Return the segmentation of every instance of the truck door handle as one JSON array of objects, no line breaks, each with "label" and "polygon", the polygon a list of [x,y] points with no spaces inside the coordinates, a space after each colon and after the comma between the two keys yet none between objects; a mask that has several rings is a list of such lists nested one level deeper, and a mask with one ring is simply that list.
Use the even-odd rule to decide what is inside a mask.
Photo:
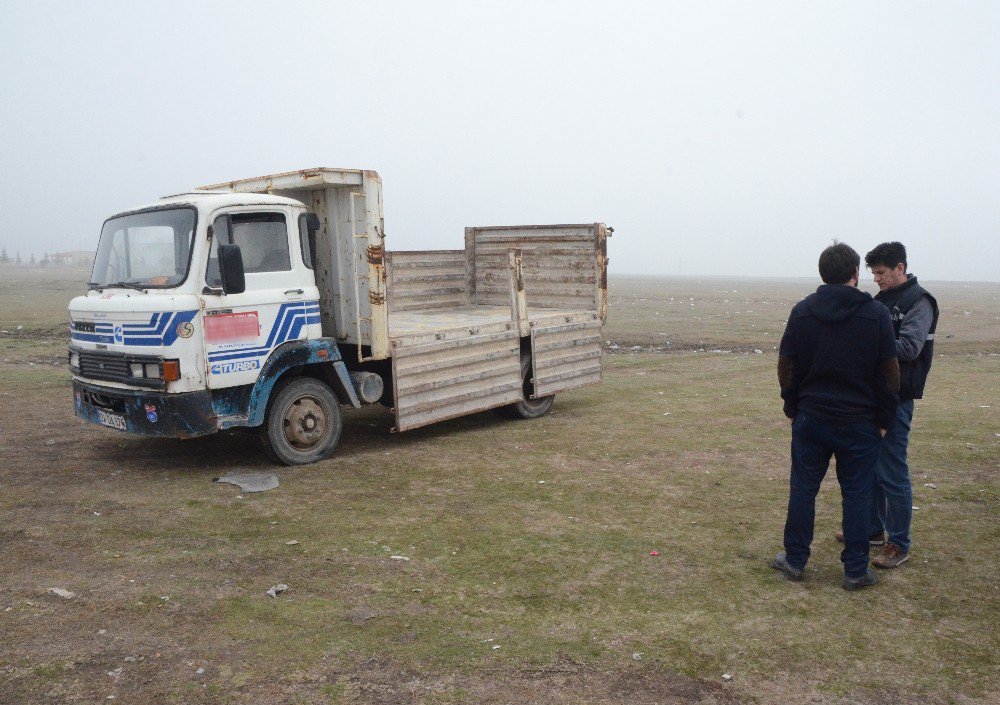
[{"label": "truck door handle", "polygon": [[284,294],[286,295],[295,294],[300,295],[304,294],[304,290],[300,288],[301,289],[290,289],[285,291]]}]

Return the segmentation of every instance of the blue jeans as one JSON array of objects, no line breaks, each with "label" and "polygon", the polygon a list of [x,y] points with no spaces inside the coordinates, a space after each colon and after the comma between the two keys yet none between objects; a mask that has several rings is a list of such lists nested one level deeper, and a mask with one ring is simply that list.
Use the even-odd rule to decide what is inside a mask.
[{"label": "blue jeans", "polygon": [[836,472],[842,495],[842,514],[845,543],[841,558],[847,578],[857,578],[866,574],[869,560],[868,530],[872,503],[871,497],[881,438],[876,425],[871,421],[836,423],[821,420],[799,412],[792,426],[790,490],[784,540],[787,562],[795,568],[803,568],[808,560],[814,530],[815,500],[832,457],[836,456]]},{"label": "blue jeans", "polygon": [[912,489],[907,460],[907,446],[914,408],[914,400],[900,401],[895,418],[883,441],[876,467],[876,482],[873,490],[872,518],[869,535],[881,534],[883,530],[888,531],[888,540],[907,553],[910,548],[910,530],[912,515]]}]

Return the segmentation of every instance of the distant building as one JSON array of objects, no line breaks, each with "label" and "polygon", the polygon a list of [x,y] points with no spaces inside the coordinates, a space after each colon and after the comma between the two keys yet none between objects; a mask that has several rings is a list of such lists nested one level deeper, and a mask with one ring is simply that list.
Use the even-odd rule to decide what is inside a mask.
[{"label": "distant building", "polygon": [[95,256],[93,252],[87,251],[68,251],[53,253],[49,258],[52,264],[58,266],[68,266],[88,268],[93,266]]}]

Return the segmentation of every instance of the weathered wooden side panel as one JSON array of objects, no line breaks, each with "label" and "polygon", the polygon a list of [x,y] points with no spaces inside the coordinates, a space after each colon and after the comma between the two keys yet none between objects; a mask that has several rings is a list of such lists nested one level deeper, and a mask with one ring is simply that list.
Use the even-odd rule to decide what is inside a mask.
[{"label": "weathered wooden side panel", "polygon": [[398,346],[394,348],[392,359],[396,422],[395,430],[404,431],[439,421],[519,401],[523,395],[520,371],[520,338],[517,330],[506,330],[493,333],[406,347]]},{"label": "weathered wooden side panel", "polygon": [[601,321],[597,319],[591,321],[554,326],[533,328],[531,338],[535,399],[571,389],[598,383],[602,380]]},{"label": "weathered wooden side panel", "polygon": [[466,232],[467,276],[471,300],[478,304],[501,305],[509,300],[509,272],[508,253],[512,250],[520,250],[524,284],[528,307],[567,308],[603,311],[606,294],[606,246],[607,228],[602,224],[581,225],[525,226],[468,228]]},{"label": "weathered wooden side panel", "polygon": [[466,256],[464,250],[442,250],[438,251],[397,251],[387,252],[387,288],[390,313],[421,309],[449,308],[467,305],[469,301],[467,287]]}]

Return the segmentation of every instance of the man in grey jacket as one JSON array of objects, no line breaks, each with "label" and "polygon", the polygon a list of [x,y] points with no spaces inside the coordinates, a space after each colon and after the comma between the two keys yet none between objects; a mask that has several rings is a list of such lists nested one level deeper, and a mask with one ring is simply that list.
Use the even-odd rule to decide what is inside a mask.
[{"label": "man in grey jacket", "polygon": [[876,469],[870,542],[876,544],[884,542],[882,550],[873,560],[873,564],[881,568],[895,568],[910,558],[910,529],[912,514],[912,489],[907,458],[907,449],[915,399],[921,399],[933,357],[934,338],[939,312],[935,298],[919,285],[916,276],[907,272],[906,249],[901,242],[881,243],[866,255],[865,262],[881,292],[874,297],[889,309],[895,334],[900,368],[899,406],[894,420],[883,440]]}]

